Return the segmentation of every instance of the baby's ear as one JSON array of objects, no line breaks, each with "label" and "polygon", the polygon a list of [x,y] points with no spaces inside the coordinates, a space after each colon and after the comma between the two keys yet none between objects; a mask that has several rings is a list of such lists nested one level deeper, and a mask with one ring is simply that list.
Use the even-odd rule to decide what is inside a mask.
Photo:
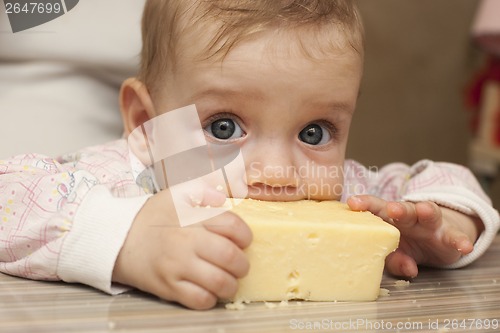
[{"label": "baby's ear", "polygon": [[154,117],[155,113],[154,106],[149,93],[145,85],[136,78],[129,78],[122,83],[120,94],[120,108],[124,125],[125,135],[127,136],[136,128],[140,126],[145,122]]}]

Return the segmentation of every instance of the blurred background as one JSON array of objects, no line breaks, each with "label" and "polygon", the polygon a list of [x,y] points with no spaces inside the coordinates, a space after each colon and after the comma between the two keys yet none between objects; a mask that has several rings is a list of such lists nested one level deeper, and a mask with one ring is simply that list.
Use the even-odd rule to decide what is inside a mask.
[{"label": "blurred background", "polygon": [[[376,0],[356,0],[365,23],[366,41],[365,73],[358,105],[351,130],[350,142],[348,146],[348,156],[366,165],[379,167],[390,162],[399,161],[410,164],[422,159],[451,162],[470,166],[469,145],[473,139],[471,127],[473,121],[471,112],[465,105],[466,91],[470,81],[485,62],[485,53],[471,40],[471,28],[480,2],[475,0]],[[496,207],[500,206],[500,181],[492,181],[490,193]],[[500,23],[500,11],[495,15]]]},{"label": "blurred background", "polygon": [[478,1],[472,0],[376,0],[358,0],[366,31],[366,43],[365,72],[350,139],[349,156],[367,164],[381,165],[394,161],[413,163],[419,159],[444,160],[463,164],[467,162],[467,148],[470,137],[467,112],[463,102],[463,97],[466,84],[472,74],[479,56],[471,42],[470,29]]}]

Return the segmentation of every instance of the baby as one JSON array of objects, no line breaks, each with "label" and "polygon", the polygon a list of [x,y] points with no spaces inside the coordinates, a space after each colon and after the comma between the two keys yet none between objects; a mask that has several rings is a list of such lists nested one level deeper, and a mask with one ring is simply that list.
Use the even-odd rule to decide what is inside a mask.
[{"label": "baby", "polygon": [[[347,201],[352,210],[369,210],[401,230],[401,242],[397,251],[388,257],[386,267],[391,274],[406,277],[417,277],[419,265],[454,268],[466,265],[480,256],[490,244],[500,225],[498,214],[469,171],[457,165],[422,161],[410,167],[400,163],[389,165],[375,172],[344,158],[349,130],[355,108],[363,67],[363,30],[359,14],[350,0],[148,0],[144,11],[142,65],[138,78],[130,78],[123,84],[120,98],[122,114],[127,135],[151,119],[180,107],[195,104],[207,142],[237,145],[243,154],[246,172],[244,180],[249,198],[286,201],[305,199]],[[252,241],[251,230],[238,216],[227,212],[192,227],[179,227],[170,189],[151,194],[136,184],[131,172],[127,143],[125,139],[53,160],[31,154],[0,162],[1,216],[3,222],[0,234],[0,271],[29,278],[84,283],[110,293],[118,293],[131,286],[194,309],[212,308],[220,298],[229,298],[237,292],[237,279],[248,273],[249,265],[243,251]],[[199,196],[200,205],[219,206],[225,201],[225,194],[207,187]],[[339,173],[298,172],[311,168]]]}]

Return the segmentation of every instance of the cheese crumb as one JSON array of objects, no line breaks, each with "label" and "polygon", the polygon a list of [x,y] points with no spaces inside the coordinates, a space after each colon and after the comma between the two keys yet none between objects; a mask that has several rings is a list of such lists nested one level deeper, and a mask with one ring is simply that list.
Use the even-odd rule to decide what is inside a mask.
[{"label": "cheese crumb", "polygon": [[380,288],[379,295],[379,296],[383,297],[381,296],[389,296],[390,292],[388,289],[384,288]]},{"label": "cheese crumb", "polygon": [[394,282],[395,287],[400,288],[406,287],[409,286],[410,282],[411,281],[403,280],[398,280]]},{"label": "cheese crumb", "polygon": [[196,196],[190,195],[189,197],[191,201],[192,205],[196,206],[194,207],[199,207],[201,205],[202,201],[198,198],[194,197]]},{"label": "cheese crumb", "polygon": [[225,306],[226,309],[231,310],[242,310],[246,308],[245,304],[242,303],[244,302],[240,300],[232,303],[227,303]]},{"label": "cheese crumb", "polygon": [[278,303],[274,302],[268,302],[264,301],[264,304],[266,308],[273,309],[277,307],[288,307],[289,305],[288,301],[286,300],[282,300],[282,301]]},{"label": "cheese crumb", "polygon": [[270,309],[277,308],[275,307],[279,306],[274,303],[268,302],[264,302],[265,307]]}]

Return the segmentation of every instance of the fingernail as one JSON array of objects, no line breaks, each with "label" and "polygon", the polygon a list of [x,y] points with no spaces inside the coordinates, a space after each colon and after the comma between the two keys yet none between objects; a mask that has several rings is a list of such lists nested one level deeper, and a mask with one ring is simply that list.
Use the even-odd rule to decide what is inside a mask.
[{"label": "fingernail", "polygon": [[410,278],[414,278],[415,276],[415,274],[413,273],[411,268],[407,266],[404,266],[402,269],[404,275]]},{"label": "fingernail", "polygon": [[356,203],[360,203],[362,202],[361,198],[360,198],[357,196],[351,196],[350,199],[351,200]]}]

